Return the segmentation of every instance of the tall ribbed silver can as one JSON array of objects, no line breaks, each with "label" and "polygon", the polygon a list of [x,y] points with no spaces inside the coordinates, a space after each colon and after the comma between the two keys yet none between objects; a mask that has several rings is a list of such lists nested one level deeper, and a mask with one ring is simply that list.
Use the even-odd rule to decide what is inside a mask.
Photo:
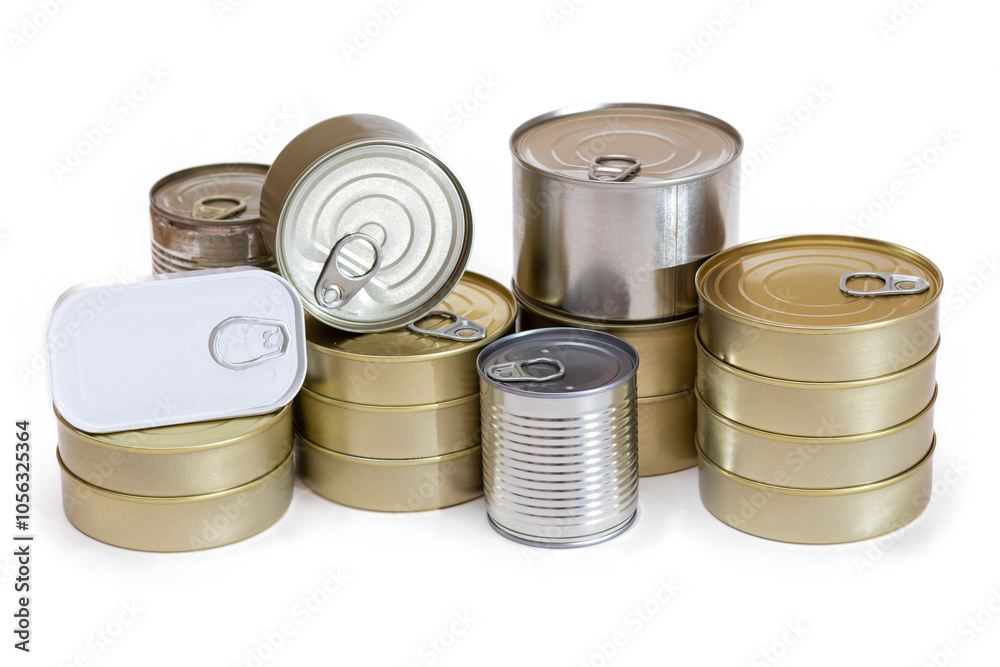
[{"label": "tall ribbed silver can", "polygon": [[639,359],[634,348],[619,338],[602,332],[569,328],[552,328],[529,331],[503,338],[484,348],[478,359],[481,394],[484,492],[489,520],[502,536],[534,546],[569,547],[588,545],[610,539],[630,527],[637,511],[638,471],[636,375]]}]

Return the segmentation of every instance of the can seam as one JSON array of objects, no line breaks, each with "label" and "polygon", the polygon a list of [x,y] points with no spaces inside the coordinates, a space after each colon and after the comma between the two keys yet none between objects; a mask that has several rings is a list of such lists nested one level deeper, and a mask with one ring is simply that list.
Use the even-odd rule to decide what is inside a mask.
[{"label": "can seam", "polygon": [[332,398],[303,386],[299,391],[308,395],[308,397],[323,403],[344,409],[360,412],[383,413],[389,412],[394,413],[417,413],[437,411],[469,403],[480,398],[479,392],[467,396],[437,403],[396,406],[383,406],[352,403]]},{"label": "can seam", "polygon": [[895,434],[907,429],[924,417],[934,408],[938,395],[938,385],[935,384],[934,393],[929,404],[915,416],[897,425],[881,430],[847,436],[817,437],[794,436],[757,429],[728,418],[716,411],[706,402],[698,391],[694,390],[699,406],[708,412],[710,417],[728,427],[748,435],[778,442],[800,444],[816,444],[820,443],[839,444],[848,444],[859,443]]},{"label": "can seam", "polygon": [[297,429],[294,433],[295,439],[305,446],[322,454],[347,461],[389,467],[403,467],[419,465],[426,465],[446,462],[472,455],[477,449],[482,450],[482,444],[449,453],[431,457],[403,459],[380,459],[350,455],[323,447],[302,436]]},{"label": "can seam", "polygon": [[708,350],[700,338],[700,334],[696,331],[695,341],[699,355],[704,358],[710,363],[726,372],[741,378],[769,385],[801,389],[829,390],[834,389],[848,389],[867,386],[878,386],[914,372],[923,366],[934,361],[941,342],[940,338],[931,352],[924,358],[912,365],[889,374],[860,380],[828,382],[804,381],[789,380],[759,375],[731,365],[717,357]]},{"label": "can seam", "polygon": [[729,480],[746,487],[766,492],[784,495],[812,497],[838,497],[858,494],[889,487],[913,476],[931,460],[936,448],[936,432],[927,452],[922,459],[908,469],[884,480],[867,484],[849,487],[814,489],[806,489],[791,487],[784,487],[751,480],[736,474],[723,468],[709,458],[705,453],[699,441],[695,441],[699,460],[704,462],[712,471],[722,475]]},{"label": "can seam", "polygon": [[67,468],[57,448],[56,454],[61,470],[75,482],[93,493],[114,499],[124,500],[134,502],[159,505],[176,504],[187,504],[225,497],[247,491],[254,487],[261,485],[280,474],[291,464],[294,454],[294,446],[278,465],[270,471],[255,479],[238,486],[211,493],[186,496],[159,497],[155,496],[142,496],[111,491],[93,485],[79,477]]}]

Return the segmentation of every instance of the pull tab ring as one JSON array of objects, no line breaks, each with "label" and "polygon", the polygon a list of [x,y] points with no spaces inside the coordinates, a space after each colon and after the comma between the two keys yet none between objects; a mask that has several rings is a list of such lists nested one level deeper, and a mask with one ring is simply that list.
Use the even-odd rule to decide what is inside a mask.
[{"label": "pull tab ring", "polygon": [[[246,201],[240,196],[228,194],[219,194],[202,197],[196,200],[192,208],[191,214],[193,218],[200,220],[222,220],[236,215],[246,210]],[[232,202],[232,206],[211,206],[206,203],[210,201]]]},{"label": "pull tab ring", "polygon": [[433,329],[419,327],[416,322],[409,324],[408,329],[415,333],[443,338],[462,342],[483,340],[487,335],[487,329],[481,324],[446,310],[434,310],[424,316],[421,320],[434,316],[440,316],[448,319],[452,322],[445,326]]},{"label": "pull tab ring", "polygon": [[[319,305],[329,310],[333,310],[344,305],[368,284],[380,268],[383,256],[381,244],[366,233],[356,232],[344,236],[334,245],[321,271],[314,289],[314,295]],[[373,264],[364,274],[357,276],[347,275],[339,266],[339,257],[345,246],[353,241],[362,241],[371,245],[375,256]]]},{"label": "pull tab ring", "polygon": [[[851,272],[843,275],[840,280],[840,290],[847,295],[858,297],[919,294],[929,289],[930,285],[926,279],[920,277],[901,274],[861,271],[863,272]],[[873,278],[880,279],[885,283],[882,287],[874,290],[864,291],[854,290],[848,287],[848,281],[855,278]]]},{"label": "pull tab ring", "polygon": [[[641,168],[641,160],[635,156],[620,154],[595,156],[589,163],[588,179],[607,182],[620,182],[639,172]],[[631,163],[624,168],[601,166],[603,163],[612,161]]]},{"label": "pull tab ring", "polygon": [[[517,361],[495,364],[487,368],[487,375],[492,379],[502,383],[517,382],[544,382],[558,379],[563,377],[565,373],[565,366],[558,360],[550,358],[537,358],[528,360]],[[556,371],[544,376],[536,376],[529,373],[525,367],[540,364],[556,366]]]},{"label": "pull tab ring", "polygon": [[[285,323],[278,320],[240,316],[227,318],[214,327],[209,336],[209,348],[212,358],[219,364],[228,369],[237,371],[244,370],[258,366],[287,353],[291,340],[288,328]],[[250,325],[259,325],[269,328],[263,332],[262,348],[272,350],[252,359],[240,361],[231,361],[225,357],[221,349],[221,344],[223,336],[227,330],[233,327]]]}]

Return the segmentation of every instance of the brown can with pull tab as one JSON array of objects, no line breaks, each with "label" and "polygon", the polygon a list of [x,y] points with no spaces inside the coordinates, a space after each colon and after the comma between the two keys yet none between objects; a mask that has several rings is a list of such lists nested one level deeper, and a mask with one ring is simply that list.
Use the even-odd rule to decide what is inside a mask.
[{"label": "brown can with pull tab", "polygon": [[198,166],[171,174],[154,184],[150,192],[150,208],[152,224],[152,261],[155,274],[248,265],[276,271],[273,252],[260,227],[259,211],[261,190],[268,167],[260,164],[234,163]]}]

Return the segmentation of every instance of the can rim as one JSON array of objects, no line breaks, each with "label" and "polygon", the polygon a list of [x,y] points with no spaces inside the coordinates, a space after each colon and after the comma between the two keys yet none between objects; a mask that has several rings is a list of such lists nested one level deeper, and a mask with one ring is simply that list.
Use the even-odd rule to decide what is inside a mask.
[{"label": "can rim", "polygon": [[354,333],[366,333],[386,331],[403,326],[424,317],[446,298],[461,279],[469,260],[474,239],[473,213],[466,191],[455,174],[440,158],[427,149],[414,143],[396,139],[376,139],[358,140],[343,144],[319,156],[302,169],[286,191],[280,203],[275,228],[275,258],[281,275],[289,275],[284,245],[278,241],[286,224],[286,203],[298,190],[308,175],[321,163],[346,152],[369,146],[393,146],[411,150],[423,156],[440,168],[455,189],[463,210],[463,223],[466,239],[453,272],[434,296],[426,299],[421,307],[387,321],[382,321],[372,326],[334,318],[336,323],[330,321],[330,315],[321,310],[314,304],[315,298],[312,294],[302,295],[293,283],[293,289],[300,295],[304,307],[313,317],[330,326]]},{"label": "can rim", "polygon": [[[505,393],[544,400],[574,398],[596,395],[606,392],[634,380],[640,362],[638,353],[630,343],[609,333],[593,330],[565,327],[553,327],[526,331],[512,334],[494,342],[482,350],[477,358],[476,365],[480,380]],[[608,343],[615,346],[627,356],[632,363],[631,371],[615,381],[587,390],[544,393],[532,392],[516,387],[503,384],[487,376],[483,368],[484,360],[491,347],[499,345],[504,342],[525,337],[540,335],[540,332],[557,332],[572,336],[580,336],[582,332],[588,332],[602,338]]]},{"label": "can rim", "polygon": [[[702,181],[729,170],[741,157],[744,146],[743,137],[736,128],[719,118],[706,113],[682,107],[649,103],[637,103],[619,102],[582,104],[563,107],[534,117],[518,126],[513,132],[509,140],[509,148],[514,159],[524,168],[551,179],[572,184],[619,189],[638,189],[659,188]],[[617,108],[631,108],[673,113],[677,116],[706,123],[728,134],[735,140],[737,148],[731,158],[721,165],[701,173],[679,178],[636,182],[632,181],[621,182],[587,181],[548,171],[527,161],[515,147],[517,140],[527,131],[555,119]]]},{"label": "can rim", "polygon": [[670,400],[678,400],[681,398],[686,398],[696,393],[696,389],[692,388],[668,394],[663,394],[655,396],[637,397],[637,402],[640,404],[644,404],[648,405],[663,402]]},{"label": "can rim", "polygon": [[[516,321],[518,303],[511,293],[500,283],[487,276],[471,271],[464,271],[463,275],[459,282],[466,276],[471,276],[475,279],[491,284],[503,291],[497,291],[510,308],[510,318],[495,333],[477,341],[470,341],[459,347],[430,354],[385,356],[347,353],[341,350],[325,347],[307,338],[306,342],[307,348],[325,356],[344,359],[349,361],[387,363],[417,363],[423,361],[431,361],[466,354],[472,351],[477,350],[509,334]],[[325,326],[332,326],[316,318],[312,317]],[[375,332],[352,332],[356,333],[377,333]],[[423,316],[414,321],[419,321]]]},{"label": "can rim", "polygon": [[270,167],[266,164],[242,162],[233,162],[194,166],[170,173],[154,183],[149,193],[150,210],[172,222],[181,222],[195,226],[251,226],[259,224],[261,219],[259,214],[254,218],[242,220],[215,221],[198,219],[188,216],[182,216],[166,210],[155,202],[155,194],[163,187],[173,182],[197,175],[201,172],[210,173],[225,173],[225,171],[235,171],[241,168],[246,168],[247,174],[262,170],[261,176],[265,176]]},{"label": "can rim", "polygon": [[[127,445],[107,442],[99,439],[94,436],[109,435],[123,431],[100,434],[90,433],[76,428],[65,419],[53,404],[53,410],[59,423],[76,438],[96,447],[124,452],[157,455],[165,454],[192,453],[224,448],[259,436],[285,419],[289,418],[291,407],[291,402],[278,410],[268,414],[272,416],[261,425],[243,434],[222,440],[197,445],[148,448],[131,447]],[[225,421],[255,417],[251,415],[246,417],[236,417]],[[169,425],[156,428],[170,428],[176,425]],[[140,431],[149,429],[135,429]]]},{"label": "can rim", "polygon": [[464,397],[436,403],[399,406],[382,406],[353,403],[332,398],[303,386],[300,391],[308,398],[337,408],[351,411],[382,414],[388,413],[397,414],[407,414],[440,411],[478,400],[480,396],[479,392]]},{"label": "can rim", "polygon": [[474,455],[476,450],[482,450],[482,444],[453,452],[432,457],[404,459],[379,459],[349,455],[317,445],[303,436],[296,429],[294,435],[296,440],[309,449],[314,450],[318,453],[348,462],[381,467],[412,467],[442,463]]},{"label": "can rim", "polygon": [[141,496],[116,492],[95,486],[80,478],[66,467],[57,448],[56,455],[62,472],[74,482],[83,487],[89,492],[115,500],[126,502],[159,505],[181,505],[207,501],[234,495],[248,491],[255,487],[260,486],[287,471],[293,460],[294,452],[294,446],[280,463],[274,468],[260,477],[238,486],[211,493],[186,496],[160,497],[152,496]]},{"label": "can rim", "polygon": [[[796,234],[767,237],[750,241],[727,248],[707,259],[698,269],[695,275],[695,285],[700,306],[710,309],[712,313],[736,323],[760,329],[784,333],[828,335],[832,333],[850,333],[893,326],[918,317],[938,306],[943,291],[944,279],[939,267],[922,253],[892,242],[856,236],[828,234]],[[703,287],[710,271],[735,252],[745,249],[783,242],[801,243],[848,240],[897,253],[917,263],[921,263],[933,275],[940,287],[935,297],[916,310],[895,318],[863,324],[821,327],[806,327],[794,325],[782,325],[743,316],[732,312],[708,298]]]},{"label": "can rim", "polygon": [[926,465],[930,462],[936,448],[936,432],[928,450],[916,464],[896,475],[880,481],[856,486],[824,489],[806,489],[791,487],[783,487],[751,480],[731,472],[721,467],[709,458],[705,453],[699,441],[695,441],[699,461],[699,465],[703,462],[711,471],[722,476],[728,480],[745,487],[768,493],[791,496],[810,497],[841,497],[855,495],[874,491],[893,486],[914,476]]},{"label": "can rim", "polygon": [[697,322],[698,312],[664,320],[597,320],[593,321],[576,318],[570,315],[547,309],[525,296],[512,279],[511,291],[518,307],[522,308],[534,315],[552,321],[556,326],[595,330],[614,335],[620,332],[625,335],[636,333],[665,331],[674,328],[679,328]]},{"label": "can rim", "polygon": [[695,342],[699,358],[703,358],[710,363],[731,375],[763,384],[800,389],[815,389],[819,390],[834,389],[851,389],[860,387],[880,385],[894,380],[900,377],[914,373],[927,364],[933,363],[941,343],[940,335],[931,352],[922,359],[903,369],[885,375],[859,380],[827,382],[789,380],[764,376],[735,367],[720,359],[710,352],[704,345],[696,329]]},{"label": "can rim", "polygon": [[721,423],[725,426],[749,435],[777,442],[800,444],[810,444],[827,443],[821,446],[834,446],[871,441],[898,433],[911,427],[933,411],[938,395],[938,385],[935,384],[934,393],[928,405],[915,416],[897,425],[876,431],[848,436],[818,437],[794,436],[776,433],[754,428],[732,420],[720,414],[705,402],[699,391],[695,390],[698,408],[706,410],[710,418]]},{"label": "can rim", "polygon": [[637,506],[636,509],[627,520],[611,528],[594,535],[577,538],[565,538],[565,540],[555,541],[542,540],[534,536],[530,536],[505,527],[488,515],[486,515],[492,528],[503,537],[516,543],[532,547],[555,549],[569,549],[594,545],[608,541],[628,531],[635,523],[638,517],[639,510]]}]

